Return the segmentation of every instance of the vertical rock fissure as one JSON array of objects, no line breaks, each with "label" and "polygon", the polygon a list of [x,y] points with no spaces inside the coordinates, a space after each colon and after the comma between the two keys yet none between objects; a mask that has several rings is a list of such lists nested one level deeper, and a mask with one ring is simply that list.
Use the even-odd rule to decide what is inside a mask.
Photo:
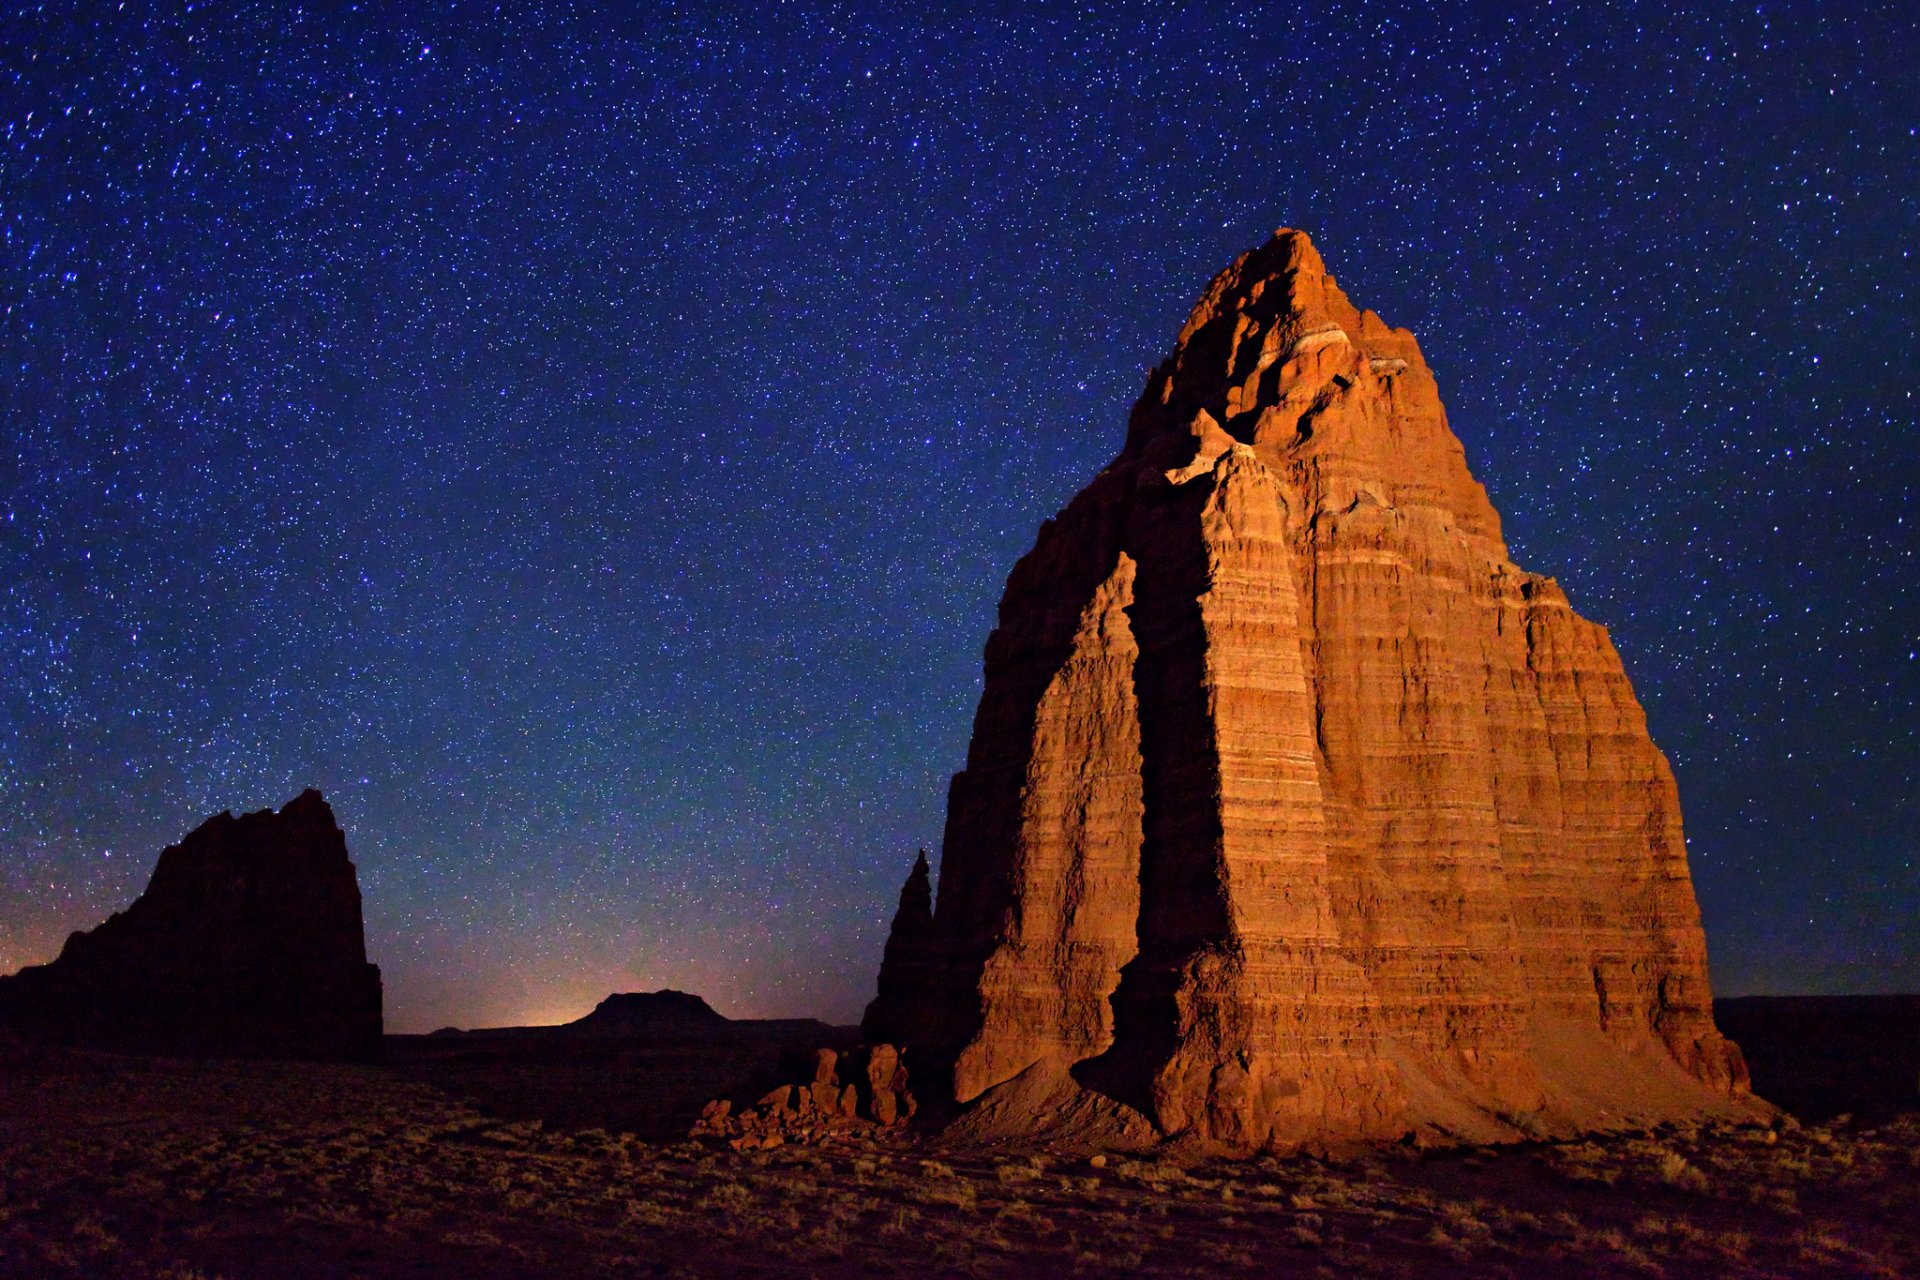
[{"label": "vertical rock fissure", "polygon": [[1164,1123],[1156,1100],[1157,1083],[1181,1043],[1193,1011],[1183,1007],[1187,973],[1206,949],[1226,938],[1227,913],[1220,873],[1219,771],[1205,683],[1205,639],[1199,605],[1207,568],[1196,517],[1208,481],[1194,481],[1184,487],[1156,484],[1137,502],[1128,540],[1139,566],[1130,619],[1139,649],[1132,678],[1139,713],[1142,816],[1136,923],[1137,952],[1123,968],[1112,1001],[1115,1041],[1103,1060],[1089,1064],[1082,1077],[1109,1095]]}]

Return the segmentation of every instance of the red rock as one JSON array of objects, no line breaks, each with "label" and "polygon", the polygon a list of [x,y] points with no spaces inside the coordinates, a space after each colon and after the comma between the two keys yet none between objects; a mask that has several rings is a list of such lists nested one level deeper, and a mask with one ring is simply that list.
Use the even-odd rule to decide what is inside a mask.
[{"label": "red rock", "polygon": [[801,1100],[802,1112],[817,1112],[829,1116],[838,1110],[840,1090],[836,1070],[838,1055],[834,1050],[823,1048],[816,1051],[814,1076],[810,1083],[795,1089]]},{"label": "red rock", "polygon": [[838,1053],[832,1049],[822,1048],[815,1051],[815,1065],[813,1083],[831,1083],[837,1080]]},{"label": "red rock", "polygon": [[[909,879],[864,1029],[869,1041],[903,1042],[957,1104],[972,1103],[1022,1077],[1092,1092],[1150,1118],[1156,1130],[1244,1149],[1392,1137],[1414,1129],[1479,1140],[1753,1109],[1739,1052],[1712,1025],[1702,932],[1687,869],[1676,788],[1604,629],[1575,615],[1556,583],[1513,566],[1485,490],[1472,478],[1414,337],[1351,305],[1304,234],[1284,230],[1214,279],[1133,412],[1124,450],[1051,522],[1008,578],[965,769],[952,781],[937,910],[927,910],[924,860]],[[1026,1083],[1018,1103],[991,1109],[1001,1129],[1042,1125],[1060,1098]]]},{"label": "red rock", "polygon": [[882,1126],[895,1124],[910,1114],[911,1101],[907,1094],[905,1070],[901,1063],[898,1051],[890,1044],[876,1044],[869,1049],[866,1070],[870,1101],[870,1117]]},{"label": "red rock", "polygon": [[[777,1132],[785,1141],[811,1143],[838,1141],[904,1122],[914,1114],[916,1102],[907,1089],[907,1074],[896,1050],[887,1044],[856,1049],[845,1056],[824,1048],[814,1053],[810,1083],[778,1086],[760,1098],[758,1106],[733,1114],[731,1101],[718,1098],[707,1103],[689,1131],[689,1137],[730,1139],[736,1136],[754,1140]],[[857,1080],[842,1086],[837,1074],[843,1065]],[[758,1148],[732,1143],[736,1150]],[[860,1080],[865,1080],[866,1091],[863,1097]]]},{"label": "red rock", "polygon": [[380,970],[367,962],[359,888],[343,835],[320,792],[308,790],[280,810],[213,817],[162,853],[151,881],[135,903],[91,931],[71,934],[57,960],[0,979],[0,1023],[21,1034],[119,1051],[181,1055],[363,1060],[377,1056],[383,1031]]}]

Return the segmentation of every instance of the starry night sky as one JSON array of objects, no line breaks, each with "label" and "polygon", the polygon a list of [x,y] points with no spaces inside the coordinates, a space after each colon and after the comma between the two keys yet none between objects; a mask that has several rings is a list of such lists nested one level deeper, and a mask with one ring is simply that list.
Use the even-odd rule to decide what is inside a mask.
[{"label": "starry night sky", "polygon": [[938,845],[947,776],[962,763],[985,639],[1005,573],[1048,517],[1120,448],[1127,409],[1208,277],[1279,224],[1308,228],[1354,300],[1417,332],[1520,565],[1560,577],[1580,611],[1610,626],[1679,780],[1719,992],[1920,990],[1920,434],[1920,14],[1887,5],[1250,6],[895,14],[841,6],[292,6],[45,4],[0,20],[0,971],[42,959],[140,891],[159,849],[217,810],[263,808],[319,785],[349,832],[393,1029],[567,1019],[612,989],[691,988],[731,1015],[858,1016],[913,848]]}]

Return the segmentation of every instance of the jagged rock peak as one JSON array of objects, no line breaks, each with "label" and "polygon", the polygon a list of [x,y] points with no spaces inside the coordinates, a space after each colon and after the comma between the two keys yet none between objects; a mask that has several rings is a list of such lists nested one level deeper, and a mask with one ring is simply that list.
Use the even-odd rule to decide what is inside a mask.
[{"label": "jagged rock peak", "polygon": [[915,863],[901,892],[894,925],[896,931],[917,929],[931,923],[933,902],[929,864],[926,852],[924,849],[918,851]]},{"label": "jagged rock peak", "polygon": [[110,1049],[188,1055],[363,1059],[376,1056],[382,1032],[380,971],[366,960],[360,893],[343,834],[321,793],[310,788],[281,808],[239,816],[223,811],[162,852],[146,891],[96,929],[72,934],[56,961],[0,979],[0,1022],[31,1035]]},{"label": "jagged rock peak", "polygon": [[1265,244],[1242,255],[1211,282],[1181,330],[1174,352],[1154,370],[1134,411],[1121,461],[1141,461],[1190,479],[1236,442],[1252,446],[1266,464],[1291,470],[1309,507],[1288,511],[1295,520],[1311,519],[1320,506],[1344,507],[1360,501],[1431,513],[1485,544],[1484,553],[1505,560],[1499,520],[1448,427],[1436,384],[1413,335],[1349,301],[1304,232],[1282,228]]},{"label": "jagged rock peak", "polygon": [[[1278,227],[1269,241],[1242,254],[1212,280],[1193,308],[1179,334],[1178,342],[1183,348],[1191,337],[1212,321],[1226,314],[1245,315],[1256,312],[1269,321],[1281,314],[1304,316],[1316,310],[1316,303],[1323,302],[1329,290],[1339,292],[1320,255],[1306,232]],[[1344,310],[1351,310],[1343,294],[1339,296]]]},{"label": "jagged rock peak", "polygon": [[1247,1148],[1419,1135],[1481,1140],[1753,1109],[1738,1051],[1715,1030],[1674,785],[1604,629],[1576,616],[1554,583],[1514,566],[1412,335],[1351,304],[1304,233],[1283,230],[1214,278],[1134,408],[1122,453],[1050,522],[1007,579],[965,767],[952,781],[938,895],[930,921],[904,903],[863,1028],[869,1040],[903,1043],[929,1093],[999,1131],[1040,1129],[1064,1116]]}]

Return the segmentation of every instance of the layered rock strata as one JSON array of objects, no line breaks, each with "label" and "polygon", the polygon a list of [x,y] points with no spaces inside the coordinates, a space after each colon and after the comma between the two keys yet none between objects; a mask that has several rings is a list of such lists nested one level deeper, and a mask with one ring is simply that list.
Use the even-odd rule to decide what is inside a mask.
[{"label": "layered rock strata", "polygon": [[360,893],[342,832],[320,792],[308,790],[280,810],[213,817],[162,853],[151,881],[134,903],[93,930],[73,933],[56,960],[0,979],[0,1025],[21,1034],[109,1050],[177,1055],[362,1060],[377,1055],[383,1031],[380,971],[366,959]]},{"label": "layered rock strata", "polygon": [[1021,1103],[996,1109],[1003,1127],[1043,1127],[1075,1090],[1148,1117],[1157,1132],[1252,1149],[1420,1134],[1480,1140],[1750,1109],[1741,1054],[1712,1024],[1704,941],[1686,862],[1676,787],[1604,629],[1575,615],[1556,582],[1513,565],[1485,490],[1472,478],[1414,337],[1351,305],[1304,234],[1284,229],[1213,280],[1134,409],[1123,451],[1051,522],[1011,574],[986,651],[986,678],[965,768],[952,782],[936,910],[927,906],[924,861],[906,890],[863,1033],[907,1045],[918,1077],[962,1105],[1017,1087]]}]

